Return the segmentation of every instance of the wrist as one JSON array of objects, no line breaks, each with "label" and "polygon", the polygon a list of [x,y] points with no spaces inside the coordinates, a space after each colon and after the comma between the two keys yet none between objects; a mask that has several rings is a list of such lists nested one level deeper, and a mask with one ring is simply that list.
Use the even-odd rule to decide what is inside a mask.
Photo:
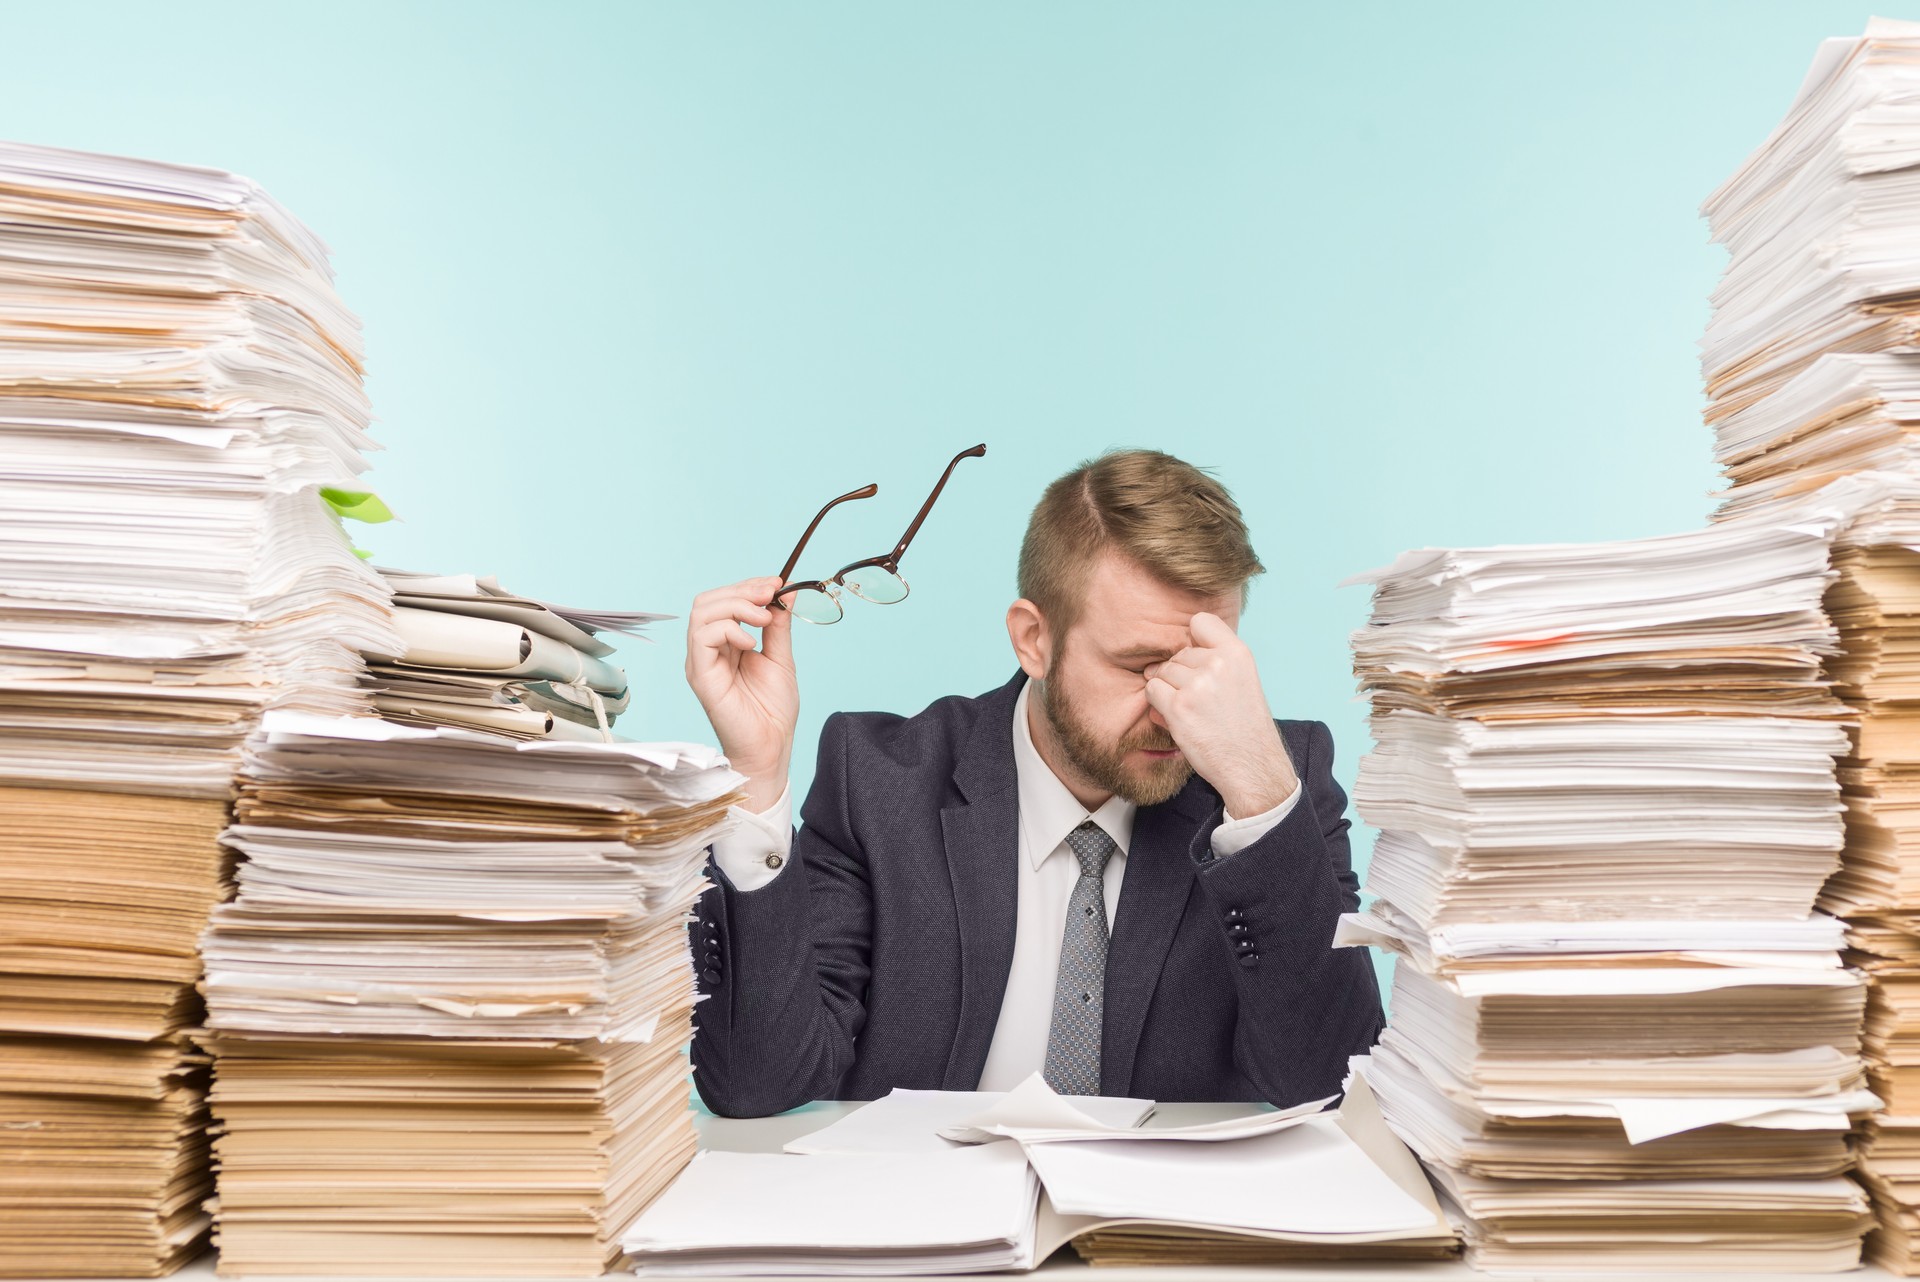
[{"label": "wrist", "polygon": [[719,746],[733,769],[755,781],[774,778],[784,781],[789,772],[792,753],[792,739],[790,733],[784,742],[747,749],[734,750],[729,748],[724,738],[720,740]]},{"label": "wrist", "polygon": [[1272,784],[1231,792],[1221,792],[1226,814],[1236,820],[1263,814],[1284,802],[1292,794],[1295,784]]},{"label": "wrist", "polygon": [[787,763],[783,762],[777,766],[761,770],[741,770],[747,777],[745,809],[756,814],[763,813],[775,804],[787,787],[789,775]]},{"label": "wrist", "polygon": [[1259,763],[1243,777],[1233,779],[1218,788],[1227,814],[1237,820],[1261,814],[1274,808],[1288,799],[1300,784],[1282,746],[1278,756]]}]

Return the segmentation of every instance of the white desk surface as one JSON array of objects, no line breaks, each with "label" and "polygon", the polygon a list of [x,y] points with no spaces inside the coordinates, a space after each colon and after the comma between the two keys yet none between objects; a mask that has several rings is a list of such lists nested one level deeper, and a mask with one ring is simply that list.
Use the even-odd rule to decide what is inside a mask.
[{"label": "white desk surface", "polygon": [[[1033,1274],[969,1274],[974,1278],[1014,1278],[1038,1276],[1045,1282],[1182,1282],[1186,1279],[1203,1279],[1207,1282],[1250,1282],[1254,1279],[1290,1282],[1525,1282],[1532,1278],[1632,1282],[1700,1282],[1704,1279],[1722,1279],[1726,1282],[1812,1282],[1816,1279],[1842,1279],[1848,1282],[1881,1282],[1893,1276],[1874,1265],[1844,1274],[1716,1274],[1678,1270],[1670,1274],[1564,1274],[1480,1273],[1459,1262],[1313,1264],[1279,1267],[1216,1266],[1208,1267],[1110,1267],[1091,1272],[1069,1248],[1061,1251]],[[696,1112],[703,1147],[724,1151],[777,1152],[789,1140],[821,1128],[859,1106],[851,1103],[819,1102],[767,1119],[727,1119]],[[1146,1125],[1181,1125],[1238,1115],[1252,1110],[1245,1105],[1162,1104]],[[185,1282],[209,1282],[217,1275],[210,1253],[173,1275]],[[632,1273],[608,1274],[609,1282],[634,1282]],[[909,1282],[904,1278],[872,1278],[864,1282]],[[718,1278],[708,1282],[745,1282],[749,1280]]]}]

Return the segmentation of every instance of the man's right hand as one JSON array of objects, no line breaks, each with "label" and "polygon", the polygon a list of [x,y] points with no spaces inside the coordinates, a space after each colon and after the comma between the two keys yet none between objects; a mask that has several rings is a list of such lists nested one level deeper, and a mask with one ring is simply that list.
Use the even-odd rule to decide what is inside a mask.
[{"label": "man's right hand", "polygon": [[[721,747],[735,769],[749,777],[747,809],[760,813],[772,805],[786,787],[800,700],[791,649],[792,613],[768,607],[782,580],[766,575],[698,594],[689,613],[686,676],[709,719]],[[762,628],[760,648],[742,624]]]}]

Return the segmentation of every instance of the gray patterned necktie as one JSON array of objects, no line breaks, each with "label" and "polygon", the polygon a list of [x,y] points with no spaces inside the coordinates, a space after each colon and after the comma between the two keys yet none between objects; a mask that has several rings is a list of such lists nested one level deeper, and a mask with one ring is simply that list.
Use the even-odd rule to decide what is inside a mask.
[{"label": "gray patterned necktie", "polygon": [[1104,899],[1103,874],[1109,859],[1117,849],[1115,841],[1090,818],[1067,835],[1066,842],[1078,859],[1081,871],[1067,909],[1050,1029],[1043,1070],[1044,1081],[1059,1094],[1094,1095],[1099,1094],[1105,969],[1109,931]]}]

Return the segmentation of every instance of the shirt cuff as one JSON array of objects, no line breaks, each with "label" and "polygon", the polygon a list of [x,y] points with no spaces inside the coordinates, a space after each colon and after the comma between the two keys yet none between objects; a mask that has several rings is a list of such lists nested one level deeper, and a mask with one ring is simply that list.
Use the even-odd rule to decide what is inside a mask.
[{"label": "shirt cuff", "polygon": [[714,861],[737,891],[750,892],[771,883],[788,863],[792,832],[789,782],[776,801],[766,811],[755,813],[736,805],[728,808],[728,814],[739,821],[730,831],[716,838],[712,844]]},{"label": "shirt cuff", "polygon": [[1303,785],[1301,780],[1283,801],[1261,814],[1239,819],[1226,815],[1211,835],[1211,848],[1216,859],[1224,858],[1236,853],[1258,839],[1287,817],[1298,801]]}]

